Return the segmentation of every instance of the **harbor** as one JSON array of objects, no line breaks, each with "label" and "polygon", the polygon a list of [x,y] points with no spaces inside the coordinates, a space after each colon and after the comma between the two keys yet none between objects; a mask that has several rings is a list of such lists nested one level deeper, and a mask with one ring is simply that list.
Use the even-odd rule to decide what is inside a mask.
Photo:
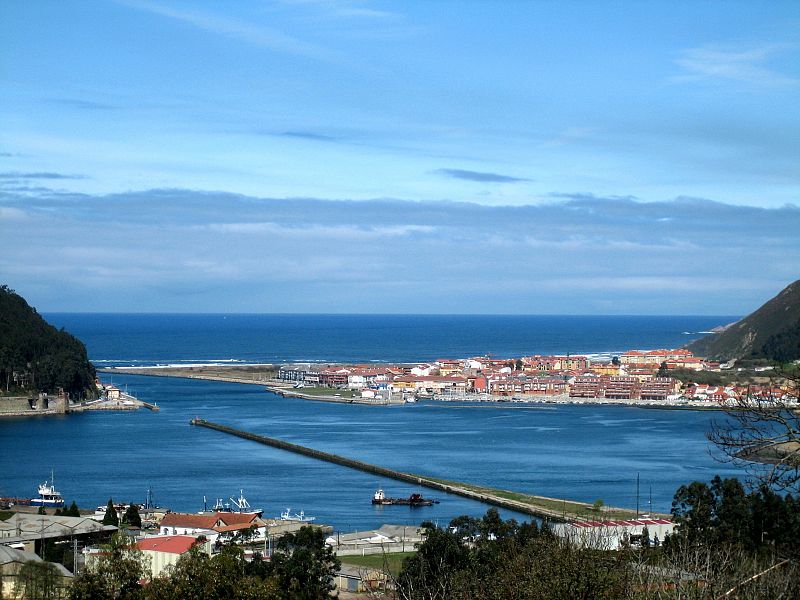
[{"label": "harbor", "polygon": [[[210,429],[283,450],[380,476],[475,500],[482,503],[549,520],[562,522],[581,519],[591,515],[598,516],[598,508],[592,504],[489,488],[460,482],[442,480],[399,471],[376,465],[317,450],[300,445],[230,427],[198,418],[190,420],[191,425]],[[635,518],[638,512],[628,509],[603,506],[601,511],[604,516],[619,518]],[[422,498],[418,496],[417,505],[429,505],[434,503],[420,502]],[[413,505],[412,496],[404,504]]]},{"label": "harbor", "polygon": [[[88,410],[75,418],[6,419],[0,462],[0,496],[21,496],[32,493],[30,478],[43,480],[54,467],[57,487],[68,503],[93,507],[113,496],[114,502],[140,502],[148,486],[156,490],[162,505],[181,511],[199,511],[204,494],[244,488],[252,504],[277,517],[288,505],[345,531],[379,528],[383,523],[413,524],[425,520],[444,524],[460,514],[482,516],[490,505],[483,502],[341,466],[186,424],[195,417],[405,473],[425,475],[430,479],[468,483],[483,488],[531,494],[555,499],[545,506],[557,513],[570,512],[571,503],[557,501],[563,497],[583,503],[571,512],[585,510],[601,498],[607,506],[635,508],[635,475],[642,474],[642,512],[668,512],[676,488],[700,471],[730,476],[737,472],[731,465],[715,463],[708,453],[705,435],[711,415],[702,412],[650,410],[616,406],[531,405],[508,403],[421,402],[380,408],[332,403],[316,403],[264,393],[261,387],[169,377],[160,378],[115,374],[115,386],[135,390],[138,398],[158,405],[161,412]],[[409,497],[413,492],[440,499],[441,504],[425,507],[371,505],[372,496],[379,487],[392,497]],[[27,452],[24,465],[12,460],[17,445],[38,448],[47,439],[47,452]],[[505,518],[524,519],[528,513],[500,509]]]}]

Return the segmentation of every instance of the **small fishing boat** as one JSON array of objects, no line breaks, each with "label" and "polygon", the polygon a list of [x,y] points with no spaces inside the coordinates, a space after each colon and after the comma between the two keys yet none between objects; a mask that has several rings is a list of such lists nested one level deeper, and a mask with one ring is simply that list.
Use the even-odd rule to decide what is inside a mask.
[{"label": "small fishing boat", "polygon": [[306,516],[302,509],[299,513],[291,514],[291,509],[287,506],[286,510],[281,513],[280,519],[286,521],[312,522],[317,518],[313,516]]},{"label": "small fishing boat", "polygon": [[60,492],[55,489],[54,482],[54,475],[51,470],[51,478],[50,482],[46,481],[38,486],[38,491],[39,497],[30,499],[30,504],[34,506],[53,507],[63,507],[65,504],[64,500]]},{"label": "small fishing boat", "polygon": [[386,496],[382,489],[378,489],[375,493],[372,500],[372,505],[406,505],[414,507],[425,506],[431,506],[439,503],[439,500],[433,499],[425,499],[420,493],[413,493],[407,498],[394,498]]},{"label": "small fishing boat", "polygon": [[262,515],[263,509],[253,509],[244,495],[241,489],[239,499],[229,498],[230,502],[224,502],[222,498],[217,498],[213,507],[209,510],[207,506],[207,501],[205,495],[203,498],[203,510],[198,514],[205,514],[223,512],[235,512]]}]

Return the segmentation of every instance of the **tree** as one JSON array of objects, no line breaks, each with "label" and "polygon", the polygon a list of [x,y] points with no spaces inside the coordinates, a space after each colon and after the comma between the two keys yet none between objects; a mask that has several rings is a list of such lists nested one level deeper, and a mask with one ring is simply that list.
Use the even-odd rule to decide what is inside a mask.
[{"label": "tree", "polygon": [[150,572],[147,561],[141,552],[135,546],[132,538],[116,532],[108,545],[96,560],[95,564],[75,577],[70,594],[70,600],[139,600],[142,596],[141,580]]},{"label": "tree", "polygon": [[326,600],[335,588],[334,578],[341,565],[331,547],[326,546],[322,530],[309,526],[303,526],[296,532],[286,534],[279,539],[271,562],[280,586],[291,600]]},{"label": "tree", "polygon": [[470,552],[462,537],[452,529],[444,530],[429,523],[425,524],[425,540],[420,546],[416,554],[407,558],[404,562],[402,570],[398,578],[397,585],[400,597],[406,600],[443,600],[449,598],[460,571],[464,570],[470,562]]},{"label": "tree", "polygon": [[605,506],[603,499],[597,499],[593,504],[591,509],[597,518],[599,518],[604,506]]},{"label": "tree", "polygon": [[104,525],[108,525],[119,526],[119,518],[115,507],[111,498],[110,498],[108,502],[105,514],[102,523]]},{"label": "tree", "polygon": [[80,511],[75,501],[73,500],[69,508],[62,513],[66,516],[77,517],[81,517]]},{"label": "tree", "polygon": [[700,482],[693,482],[687,485],[681,485],[674,495],[671,513],[682,534],[692,542],[705,539],[712,526],[714,515],[714,497],[707,484]]},{"label": "tree", "polygon": [[[756,482],[781,490],[800,491],[800,413],[797,406],[797,399],[800,394],[800,366],[781,366],[776,372],[776,378],[767,390],[748,389],[748,393],[735,400],[733,406],[724,406],[725,418],[714,420],[708,437],[722,453],[720,459],[742,466]],[[772,392],[781,384],[781,394]]]},{"label": "tree", "polygon": [[38,508],[37,513],[39,515],[47,515],[45,507],[43,505]]},{"label": "tree", "polygon": [[131,526],[137,527],[141,527],[141,518],[138,511],[138,507],[132,502],[128,507],[123,515],[122,519],[122,523]]},{"label": "tree", "polygon": [[647,526],[645,525],[642,530],[641,537],[641,548],[649,548],[651,544],[649,531]]},{"label": "tree", "polygon": [[59,595],[60,575],[56,566],[48,562],[28,561],[23,563],[17,575],[14,590],[14,597],[26,600],[35,600],[61,597]]},{"label": "tree", "polygon": [[237,546],[224,546],[218,555],[210,557],[202,551],[201,546],[196,546],[180,558],[176,565],[149,583],[144,590],[144,600],[216,600],[221,598],[235,600],[278,600],[284,598],[279,589],[276,577],[272,576],[270,565],[260,560],[260,556],[254,558],[258,565],[245,560],[243,550]]}]

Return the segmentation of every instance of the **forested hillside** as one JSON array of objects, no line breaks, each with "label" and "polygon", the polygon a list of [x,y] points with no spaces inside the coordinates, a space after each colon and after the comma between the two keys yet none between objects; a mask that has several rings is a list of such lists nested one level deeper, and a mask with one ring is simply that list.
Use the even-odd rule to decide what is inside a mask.
[{"label": "forested hillside", "polygon": [[795,281],[753,313],[728,327],[722,332],[699,339],[687,347],[696,354],[717,359],[750,358],[764,358],[781,362],[786,362],[800,358],[800,281]]},{"label": "forested hillside", "polygon": [[3,285],[0,289],[0,383],[4,392],[24,390],[28,392],[37,391],[56,393],[61,387],[73,397],[95,394],[95,369],[88,359],[86,349],[82,342],[64,330],[59,330],[46,322],[26,301],[7,286]]}]

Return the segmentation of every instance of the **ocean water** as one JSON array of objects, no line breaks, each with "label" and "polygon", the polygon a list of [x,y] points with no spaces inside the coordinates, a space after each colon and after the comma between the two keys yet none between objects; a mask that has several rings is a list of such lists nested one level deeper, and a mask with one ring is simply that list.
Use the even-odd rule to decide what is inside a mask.
[{"label": "ocean water", "polygon": [[244,314],[182,315],[160,314],[58,314],[45,314],[48,321],[73,333],[87,345],[91,359],[101,366],[217,361],[275,363],[292,361],[399,362],[429,361],[444,357],[463,357],[489,354],[502,357],[554,353],[618,353],[629,349],[678,347],[698,338],[713,327],[735,321],[735,316],[552,316],[436,315],[258,315]]},{"label": "ocean water", "polygon": [[[675,488],[686,482],[740,474],[732,466],[717,462],[705,437],[715,413],[622,407],[433,403],[385,407],[333,404],[281,398],[258,386],[115,374],[113,380],[146,401],[158,403],[161,412],[100,412],[60,417],[0,420],[0,496],[30,496],[53,468],[60,491],[83,506],[104,505],[110,496],[119,501],[143,501],[150,486],[158,502],[175,510],[197,511],[206,499],[237,497],[241,488],[252,504],[274,517],[287,507],[312,515],[342,531],[376,527],[383,523],[415,524],[427,519],[444,524],[459,514],[482,515],[488,507],[469,500],[424,490],[188,425],[195,416],[399,470],[525,492],[630,507],[636,507],[636,476],[640,478],[639,506],[644,510],[668,511]],[[86,341],[91,358],[101,364],[146,364],[226,360],[269,362],[297,359],[355,361],[410,361],[490,352],[500,356],[567,351],[596,353],[677,345],[697,332],[735,319],[731,317],[377,317],[299,316],[45,315],[52,323],[65,327]],[[433,507],[373,507],[369,502],[377,486],[398,497],[418,491],[442,501]]]}]

